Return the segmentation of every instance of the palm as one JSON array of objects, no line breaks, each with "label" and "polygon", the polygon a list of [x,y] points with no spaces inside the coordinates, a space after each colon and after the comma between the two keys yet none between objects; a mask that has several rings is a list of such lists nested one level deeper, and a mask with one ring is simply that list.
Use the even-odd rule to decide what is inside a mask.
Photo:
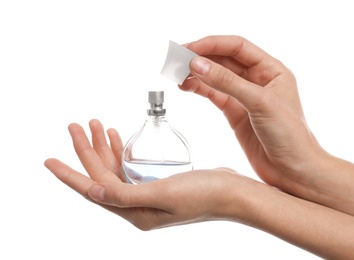
[{"label": "palm", "polygon": [[[225,185],[230,185],[230,175],[234,180],[235,172],[229,169],[199,170],[179,174],[159,181],[138,185],[131,185],[124,182],[121,164],[122,142],[117,132],[112,129],[107,131],[110,141],[110,146],[107,142],[102,124],[98,120],[93,120],[89,123],[92,134],[92,145],[88,139],[82,127],[76,124],[70,125],[69,130],[73,140],[75,150],[89,176],[79,173],[57,159],[48,159],[45,164],[60,180],[89,200],[122,217],[141,229],[146,230],[161,227],[189,223],[206,220],[211,216],[212,209],[221,203],[217,199],[224,189]],[[92,199],[92,188],[98,183],[106,187],[106,199],[103,203]]]}]

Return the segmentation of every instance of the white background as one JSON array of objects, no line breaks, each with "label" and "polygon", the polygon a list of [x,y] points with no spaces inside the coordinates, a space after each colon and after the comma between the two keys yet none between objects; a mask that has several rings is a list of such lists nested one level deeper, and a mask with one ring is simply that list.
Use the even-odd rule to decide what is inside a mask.
[{"label": "white background", "polygon": [[209,101],[193,94],[180,91],[174,83],[160,75],[169,40],[181,43],[193,41],[208,35],[242,35],[281,61],[293,71],[297,78],[300,94],[309,125],[323,146],[330,152],[345,159],[353,160],[353,68],[354,52],[353,31],[354,19],[351,1],[261,1],[220,0],[216,1],[89,1],[85,0],[39,1],[1,0],[0,5],[0,171],[1,177],[0,200],[0,259],[121,259],[128,254],[130,259],[317,259],[317,257],[265,233],[236,223],[218,222],[196,224],[147,232],[140,231],[124,220],[87,201],[56,179],[42,164],[47,157],[57,157],[78,170],[82,168],[73,150],[67,127],[70,122],[78,122],[88,129],[87,122],[94,117],[100,119],[105,126],[117,128],[125,142],[139,128],[145,118],[147,90],[164,90],[169,120],[189,141],[193,149],[197,168],[231,167],[243,174],[257,179],[222,115]]}]

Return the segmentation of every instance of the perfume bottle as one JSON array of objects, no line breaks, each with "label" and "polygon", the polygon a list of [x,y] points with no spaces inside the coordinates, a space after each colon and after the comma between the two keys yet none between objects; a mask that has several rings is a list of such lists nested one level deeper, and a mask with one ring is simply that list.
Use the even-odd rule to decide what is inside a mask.
[{"label": "perfume bottle", "polygon": [[138,184],[153,181],[162,178],[168,177],[175,174],[192,170],[193,166],[192,156],[190,147],[185,138],[171,126],[165,117],[166,109],[163,108],[164,98],[164,91],[148,91],[148,100],[150,107],[147,111],[148,117],[140,130],[131,137],[125,146],[122,155],[122,168],[127,182],[134,184]]}]

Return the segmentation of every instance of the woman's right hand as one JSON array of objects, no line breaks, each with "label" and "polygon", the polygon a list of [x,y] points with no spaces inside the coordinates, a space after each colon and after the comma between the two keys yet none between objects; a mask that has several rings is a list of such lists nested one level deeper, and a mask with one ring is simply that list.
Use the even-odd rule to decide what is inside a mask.
[{"label": "woman's right hand", "polygon": [[320,146],[309,129],[306,122],[299,97],[295,78],[291,71],[280,62],[244,38],[236,36],[210,36],[185,45],[190,49],[200,55],[191,61],[190,67],[193,77],[188,78],[180,87],[183,91],[191,91],[208,98],[224,113],[251,164],[262,180],[269,184],[287,192],[308,199],[305,183],[310,183],[317,169],[329,156]]}]

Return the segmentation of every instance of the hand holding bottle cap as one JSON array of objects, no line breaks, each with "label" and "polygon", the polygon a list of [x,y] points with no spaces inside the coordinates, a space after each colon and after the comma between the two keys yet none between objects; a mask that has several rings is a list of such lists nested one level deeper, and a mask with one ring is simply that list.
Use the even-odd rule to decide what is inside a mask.
[{"label": "hand holding bottle cap", "polygon": [[192,59],[198,55],[187,48],[172,41],[169,41],[169,46],[167,56],[163,67],[160,73],[175,82],[181,85],[190,73],[189,64]]}]

